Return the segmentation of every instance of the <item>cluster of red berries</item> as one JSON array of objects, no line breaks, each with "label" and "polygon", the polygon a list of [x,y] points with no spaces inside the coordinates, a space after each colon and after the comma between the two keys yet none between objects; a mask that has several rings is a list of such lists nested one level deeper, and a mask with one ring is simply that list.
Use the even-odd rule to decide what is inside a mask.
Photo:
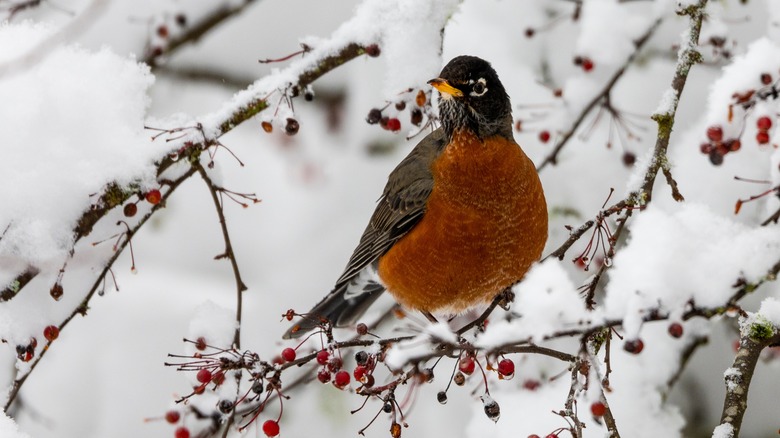
[{"label": "cluster of red berries", "polygon": [[[37,348],[38,342],[35,337],[31,337],[29,343],[26,345],[17,345],[16,350],[18,359],[27,362],[33,359],[35,355],[35,349]],[[54,325],[46,326],[43,331],[44,338],[50,343],[57,339],[59,336],[59,328]]]},{"label": "cluster of red berries", "polygon": [[576,56],[573,61],[575,65],[579,66],[585,73],[592,71],[594,67],[594,62],[590,58],[586,57]]},{"label": "cluster of red berries", "polygon": [[[156,44],[149,49],[149,54],[152,58],[156,58],[160,56],[164,53],[164,46],[168,46],[168,41],[171,35],[171,31],[169,27],[168,23],[160,23],[154,30],[156,37],[158,37],[162,44]],[[173,23],[182,28],[187,26],[187,16],[182,13],[178,13],[173,18]]]},{"label": "cluster of red berries", "polygon": [[334,386],[339,389],[343,389],[349,385],[351,380],[350,373],[342,369],[343,365],[343,361],[340,357],[333,355],[327,350],[320,350],[316,356],[316,362],[323,366],[317,373],[317,378],[321,383],[325,384],[332,381]]},{"label": "cluster of red berries", "polygon": [[[152,205],[156,205],[160,203],[162,199],[162,195],[159,189],[152,189],[145,193],[143,196],[146,201]],[[132,217],[136,215],[138,210],[136,202],[130,202],[123,207],[123,212],[126,217]]]},{"label": "cluster of red berries", "polygon": [[767,116],[762,116],[757,119],[757,129],[756,140],[758,144],[763,145],[768,144],[770,140],[769,130],[771,129],[773,124],[771,119]]},{"label": "cluster of red berries", "polygon": [[717,125],[707,127],[706,134],[709,142],[700,144],[700,151],[705,154],[709,155],[709,159],[713,165],[721,165],[726,154],[730,152],[734,152],[739,150],[742,144],[738,138],[724,140],[724,136],[722,127]]},{"label": "cluster of red berries", "polygon": [[[367,123],[372,124],[379,124],[383,129],[394,132],[400,131],[401,127],[401,123],[398,117],[391,117],[383,115],[383,111],[389,106],[389,104],[383,108],[374,108],[370,110],[366,118]],[[429,102],[426,93],[422,90],[418,90],[415,99],[415,105],[410,111],[410,123],[415,126],[420,126],[423,120],[423,110]],[[404,111],[407,107],[406,102],[402,100],[394,104],[395,109],[399,112]]]}]

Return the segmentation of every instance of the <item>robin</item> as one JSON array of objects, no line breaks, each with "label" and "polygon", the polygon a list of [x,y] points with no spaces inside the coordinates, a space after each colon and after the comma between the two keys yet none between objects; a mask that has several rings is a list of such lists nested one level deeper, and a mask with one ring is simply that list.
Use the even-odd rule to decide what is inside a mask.
[{"label": "robin", "polygon": [[431,319],[433,314],[456,314],[489,302],[505,288],[520,280],[542,253],[548,234],[547,208],[542,186],[534,165],[513,138],[510,100],[494,69],[485,60],[471,56],[460,56],[451,60],[436,78],[427,82],[440,92],[439,108],[441,127],[425,137],[391,173],[375,211],[344,271],[331,292],[285,334],[285,338],[298,337],[327,321],[336,326],[352,325],[386,289],[405,308],[422,312]]}]

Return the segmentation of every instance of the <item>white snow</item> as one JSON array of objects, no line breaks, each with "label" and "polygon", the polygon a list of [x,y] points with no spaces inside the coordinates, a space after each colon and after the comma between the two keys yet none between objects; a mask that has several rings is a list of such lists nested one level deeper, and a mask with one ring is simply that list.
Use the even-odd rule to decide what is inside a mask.
[{"label": "white snow", "polygon": [[19,431],[18,427],[15,422],[4,413],[0,414],[0,435],[4,438],[30,438],[30,435]]},{"label": "white snow", "polygon": [[[734,292],[733,284],[742,277],[751,283],[761,278],[780,257],[780,236],[771,228],[753,228],[716,215],[705,206],[687,203],[674,213],[667,213],[652,205],[634,219],[631,236],[626,247],[620,250],[615,258],[608,285],[605,306],[608,317],[639,316],[655,307],[663,311],[684,307],[689,300],[702,307],[715,307],[724,304]],[[636,336],[639,326],[633,325],[628,337]]]},{"label": "white snow", "polygon": [[780,300],[774,297],[769,297],[764,299],[761,303],[758,313],[763,316],[766,320],[776,327],[780,327]]},{"label": "white snow", "polygon": [[717,426],[713,431],[712,438],[733,438],[734,434],[734,429],[731,423],[724,423]]},{"label": "white snow", "polygon": [[[123,184],[136,182],[149,187],[154,179],[152,161],[165,153],[164,145],[152,144],[143,128],[145,112],[149,102],[145,92],[154,83],[147,67],[112,53],[109,49],[92,52],[73,46],[56,48],[46,59],[23,74],[0,77],[0,101],[15,103],[0,107],[0,135],[3,139],[3,177],[14,184],[4,184],[1,195],[4,207],[0,212],[0,228],[6,230],[0,242],[0,260],[6,260],[16,266],[23,263],[43,268],[60,267],[72,245],[72,234],[76,221],[95,199],[89,195],[99,193],[106,184],[113,181]],[[51,33],[47,28],[26,23],[0,25],[0,58],[9,59],[4,48],[17,55],[16,42],[29,35],[28,43]]]},{"label": "white snow", "polygon": [[514,288],[516,297],[510,309],[517,317],[510,321],[503,319],[493,319],[488,325],[486,331],[474,342],[477,346],[488,349],[494,348],[514,342],[530,339],[536,343],[557,332],[579,327],[590,321],[591,315],[586,311],[584,303],[561,263],[556,259],[549,259],[543,263],[534,266],[526,276],[524,280]]}]

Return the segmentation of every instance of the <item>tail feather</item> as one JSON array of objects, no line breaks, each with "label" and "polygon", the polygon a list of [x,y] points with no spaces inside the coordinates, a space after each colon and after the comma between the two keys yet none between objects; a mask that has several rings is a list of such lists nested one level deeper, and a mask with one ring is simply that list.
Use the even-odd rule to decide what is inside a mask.
[{"label": "tail feather", "polygon": [[298,321],[283,335],[283,339],[293,339],[298,338],[320,326],[327,320],[336,327],[344,327],[354,324],[379,297],[385,289],[381,284],[372,281],[364,284],[360,293],[346,293],[350,287],[348,283],[335,289]]}]

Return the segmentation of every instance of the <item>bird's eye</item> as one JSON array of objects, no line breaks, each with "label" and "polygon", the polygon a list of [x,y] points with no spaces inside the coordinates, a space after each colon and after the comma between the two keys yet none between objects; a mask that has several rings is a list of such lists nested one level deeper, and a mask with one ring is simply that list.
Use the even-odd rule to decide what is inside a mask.
[{"label": "bird's eye", "polygon": [[472,92],[469,94],[476,97],[484,95],[487,90],[484,79],[481,79],[475,83],[472,87]]}]

